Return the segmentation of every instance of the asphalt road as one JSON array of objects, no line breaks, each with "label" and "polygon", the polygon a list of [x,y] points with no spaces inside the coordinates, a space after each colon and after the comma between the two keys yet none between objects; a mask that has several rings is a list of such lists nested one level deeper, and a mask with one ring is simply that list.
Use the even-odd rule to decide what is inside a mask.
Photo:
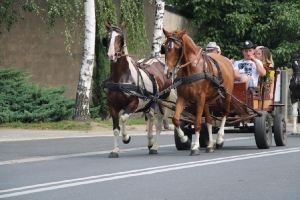
[{"label": "asphalt road", "polygon": [[80,200],[84,199],[125,200],[153,200],[209,199],[238,200],[243,199],[250,200],[265,199],[280,200],[284,199],[299,200],[300,196],[299,184],[300,176],[300,135],[288,135],[287,145],[283,147],[276,147],[274,140],[270,149],[263,150],[257,148],[252,134],[226,134],[224,147],[210,154],[204,153],[206,149],[201,149],[201,156],[189,156],[190,151],[177,151],[175,147],[172,132],[164,132],[159,141],[160,147],[158,155],[148,155],[146,135],[133,134],[131,142],[126,145],[122,143],[120,157],[115,159],[109,159],[108,155],[113,147],[113,137],[104,135],[90,135],[86,137],[58,137],[54,139],[45,138],[33,139],[16,139],[9,141],[3,139],[0,143],[0,198],[8,199],[37,200],[49,199]]}]

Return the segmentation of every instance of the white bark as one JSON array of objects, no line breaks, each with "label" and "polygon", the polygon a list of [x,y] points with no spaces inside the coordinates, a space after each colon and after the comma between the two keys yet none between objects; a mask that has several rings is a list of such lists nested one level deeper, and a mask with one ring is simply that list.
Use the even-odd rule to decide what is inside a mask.
[{"label": "white bark", "polygon": [[160,58],[161,54],[161,52],[160,54],[161,48],[162,32],[163,24],[164,10],[165,4],[166,3],[161,0],[156,0],[156,10],[155,17],[154,32],[153,39],[152,52],[152,56],[158,58]]},{"label": "white bark", "polygon": [[80,74],[79,77],[79,81],[76,95],[76,99],[73,116],[73,120],[78,121],[90,121],[89,103],[90,87],[91,89],[92,78],[94,63],[95,42],[96,26],[95,11],[95,7],[94,0],[84,0],[85,24],[85,38],[83,50],[83,56]]}]

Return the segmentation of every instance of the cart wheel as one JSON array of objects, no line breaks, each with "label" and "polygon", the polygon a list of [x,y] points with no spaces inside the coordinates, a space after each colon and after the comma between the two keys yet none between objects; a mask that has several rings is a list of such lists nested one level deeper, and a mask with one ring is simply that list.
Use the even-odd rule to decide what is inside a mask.
[{"label": "cart wheel", "polygon": [[275,115],[273,127],[274,129],[274,139],[277,146],[285,146],[287,141],[286,123],[286,122],[283,115],[281,114],[277,114],[279,115]]},{"label": "cart wheel", "polygon": [[255,117],[254,120],[254,133],[256,144],[259,149],[269,149],[272,143],[272,130],[270,117],[268,113],[269,112],[263,111],[261,117]]},{"label": "cart wheel", "polygon": [[190,150],[192,141],[192,131],[185,128],[183,127],[189,123],[182,121],[180,121],[180,127],[182,131],[183,129],[184,134],[189,137],[190,142],[188,143],[182,143],[180,140],[180,136],[179,138],[177,130],[178,129],[174,128],[174,135],[175,143],[177,150]]},{"label": "cart wheel", "polygon": [[202,123],[202,126],[200,132],[200,140],[199,138],[200,147],[205,148],[208,146],[209,142],[209,136],[207,127],[205,123]]}]

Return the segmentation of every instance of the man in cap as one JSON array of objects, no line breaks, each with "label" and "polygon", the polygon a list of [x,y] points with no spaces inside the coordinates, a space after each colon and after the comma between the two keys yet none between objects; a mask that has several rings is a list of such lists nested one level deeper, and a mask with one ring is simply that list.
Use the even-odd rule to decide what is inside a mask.
[{"label": "man in cap", "polygon": [[259,76],[265,76],[266,72],[261,61],[255,58],[254,55],[255,49],[257,45],[252,43],[250,40],[246,40],[241,48],[243,53],[244,59],[234,62],[233,66],[234,70],[235,76],[236,81],[241,82],[246,82],[247,88],[251,86],[257,86],[258,84],[258,80]]}]

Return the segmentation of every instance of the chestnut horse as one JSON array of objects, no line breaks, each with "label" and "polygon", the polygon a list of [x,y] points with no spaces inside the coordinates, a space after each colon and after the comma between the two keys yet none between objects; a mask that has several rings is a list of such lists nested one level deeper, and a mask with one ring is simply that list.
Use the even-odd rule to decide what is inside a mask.
[{"label": "chestnut horse", "polygon": [[174,85],[178,81],[182,81],[182,84],[177,86],[177,97],[175,113],[173,117],[173,123],[177,130],[182,143],[188,143],[190,142],[187,136],[185,136],[179,125],[179,119],[180,115],[187,103],[191,103],[195,105],[196,110],[196,120],[194,121],[195,133],[196,136],[194,145],[191,151],[191,155],[199,155],[199,139],[202,122],[202,117],[204,114],[209,134],[209,144],[205,152],[209,153],[214,151],[214,143],[212,133],[212,118],[209,112],[209,108],[208,103],[214,100],[218,100],[222,106],[222,119],[221,124],[216,141],[216,148],[222,148],[224,141],[224,126],[230,109],[231,95],[228,93],[232,93],[234,81],[234,73],[233,68],[228,59],[220,55],[214,53],[206,54],[202,52],[202,48],[197,46],[194,42],[186,33],[186,28],[183,30],[176,30],[172,32],[169,32],[163,29],[166,39],[162,49],[165,53],[167,77],[171,77],[176,70],[177,77],[174,81]]},{"label": "chestnut horse", "polygon": [[[114,147],[108,158],[114,158],[118,157],[119,149],[118,139],[120,131],[122,132],[122,139],[125,144],[130,143],[130,137],[126,131],[126,123],[131,113],[138,112],[148,111],[153,101],[152,101],[150,97],[164,90],[172,84],[172,80],[167,78],[163,73],[165,67],[163,63],[153,58],[144,63],[138,65],[130,56],[125,53],[126,40],[122,29],[125,25],[124,21],[120,27],[104,22],[107,29],[106,37],[102,39],[103,44],[107,49],[107,55],[110,61],[110,71],[108,76],[102,85],[104,89],[107,99],[107,103],[113,122],[113,133],[115,138]],[[172,111],[164,107],[156,106],[157,117],[156,130],[156,138],[154,142],[153,138],[152,127],[154,116],[147,113],[146,114],[148,118],[148,142],[149,154],[157,154],[159,136],[162,129],[162,121],[170,115]],[[176,100],[176,96],[174,90],[170,90],[159,98],[175,102]],[[120,119],[122,123],[122,127],[120,130],[119,122],[119,111],[125,111],[120,115]]]},{"label": "chestnut horse", "polygon": [[289,86],[291,99],[292,107],[293,125],[292,134],[297,134],[297,124],[298,106],[298,102],[300,99],[300,53],[294,53],[296,54],[292,55],[292,66],[293,72],[292,76],[290,80],[290,84]]}]

